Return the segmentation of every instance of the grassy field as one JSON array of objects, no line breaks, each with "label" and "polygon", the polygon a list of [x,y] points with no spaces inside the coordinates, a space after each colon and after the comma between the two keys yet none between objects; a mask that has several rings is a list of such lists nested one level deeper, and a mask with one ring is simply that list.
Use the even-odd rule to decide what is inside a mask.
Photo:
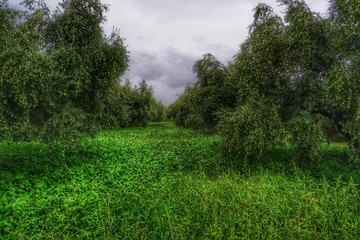
[{"label": "grassy field", "polygon": [[39,143],[16,143],[0,142],[0,239],[275,239],[357,239],[360,235],[360,167],[347,162],[347,156],[342,146],[324,146],[324,160],[305,171],[298,168],[291,162],[291,154],[286,150],[274,148],[263,162],[250,165],[222,155],[219,146],[219,138],[215,135],[204,135],[176,127],[172,123],[151,124],[146,128],[132,128],[99,133],[96,138],[85,138],[76,150],[50,152],[46,147]]}]

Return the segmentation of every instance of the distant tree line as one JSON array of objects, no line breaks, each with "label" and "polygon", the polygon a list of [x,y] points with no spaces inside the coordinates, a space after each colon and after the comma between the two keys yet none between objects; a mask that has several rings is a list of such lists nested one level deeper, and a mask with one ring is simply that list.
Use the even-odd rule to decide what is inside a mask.
[{"label": "distant tree line", "polygon": [[46,142],[61,141],[71,142],[76,141],[85,133],[93,134],[100,130],[129,126],[142,125],[151,120],[163,120],[165,113],[165,106],[154,99],[152,89],[143,81],[138,86],[132,87],[129,81],[120,83],[120,78],[128,67],[128,53],[118,30],[114,30],[110,36],[105,35],[101,25],[105,20],[105,16],[108,6],[103,4],[98,0],[63,0],[59,5],[56,11],[52,14],[43,0],[25,0],[21,3],[27,10],[10,9],[6,0],[1,0],[0,5],[0,139],[23,141],[38,140]]},{"label": "distant tree line", "polygon": [[271,7],[265,4],[259,4],[254,10],[254,15],[247,40],[243,43],[233,61],[225,65],[217,60],[213,55],[207,54],[195,63],[193,69],[197,76],[197,82],[188,86],[183,94],[170,106],[169,114],[178,125],[211,132],[218,131],[222,137],[223,148],[229,153],[251,159],[261,158],[269,147],[278,146],[290,142],[294,150],[294,156],[305,164],[318,157],[319,149],[328,136],[335,133],[341,134],[349,141],[354,157],[359,157],[360,149],[360,0],[330,0],[327,17],[323,17],[312,11],[303,0],[277,0],[285,9],[283,18],[275,13]]}]

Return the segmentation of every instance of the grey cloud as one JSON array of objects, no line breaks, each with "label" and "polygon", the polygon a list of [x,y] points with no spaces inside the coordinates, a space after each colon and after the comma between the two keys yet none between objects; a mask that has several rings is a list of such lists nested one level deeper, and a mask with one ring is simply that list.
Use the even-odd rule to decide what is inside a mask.
[{"label": "grey cloud", "polygon": [[188,0],[177,1],[175,0],[171,1],[167,0],[154,0],[150,1],[146,0],[134,0],[134,6],[136,6],[144,12],[156,13],[160,19],[165,19],[184,18],[188,16],[199,18],[204,18],[218,13],[230,6],[245,5],[250,3],[255,4],[258,2],[251,0],[233,1],[235,0],[224,0],[220,1],[216,0],[196,0],[198,1]]},{"label": "grey cloud", "polygon": [[12,2],[8,2],[8,7],[12,9],[23,10],[24,10],[24,6],[22,5],[20,5],[19,1],[18,3]]},{"label": "grey cloud", "polygon": [[192,73],[192,66],[197,59],[193,56],[180,53],[172,49],[167,49],[160,53],[156,52],[150,53],[142,53],[134,52],[130,57],[130,71],[134,73],[131,74],[136,76],[148,81],[157,81],[173,89],[176,88],[183,87],[190,82],[194,82],[195,77]]}]

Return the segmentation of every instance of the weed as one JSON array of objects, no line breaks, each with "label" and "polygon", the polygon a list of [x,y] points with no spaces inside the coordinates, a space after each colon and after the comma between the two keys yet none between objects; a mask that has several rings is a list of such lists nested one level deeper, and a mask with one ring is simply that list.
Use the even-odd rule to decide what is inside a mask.
[{"label": "weed", "polygon": [[347,156],[342,147],[324,147],[325,159],[311,169],[305,171],[288,161],[290,152],[285,149],[271,149],[262,163],[240,164],[240,160],[228,158],[220,153],[218,135],[205,135],[176,127],[170,123],[162,124],[158,123],[143,127],[101,132],[96,138],[84,138],[79,149],[73,149],[57,154],[38,143],[0,143],[0,239],[208,239],[355,239],[359,236],[360,222],[359,168],[346,161]]}]

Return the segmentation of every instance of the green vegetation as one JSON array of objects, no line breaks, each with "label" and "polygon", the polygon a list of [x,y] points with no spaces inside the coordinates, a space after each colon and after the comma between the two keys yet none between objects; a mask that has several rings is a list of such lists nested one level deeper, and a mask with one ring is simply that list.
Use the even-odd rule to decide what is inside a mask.
[{"label": "green vegetation", "polygon": [[322,164],[308,170],[301,170],[289,161],[291,153],[285,149],[272,149],[266,160],[249,165],[242,161],[222,156],[219,145],[219,136],[202,134],[176,127],[170,123],[154,123],[145,128],[141,127],[101,132],[94,138],[83,138],[80,149],[63,152],[62,148],[49,150],[45,145],[37,142],[23,143],[0,142],[0,239],[213,239],[355,239],[360,233],[360,167],[347,162],[348,158],[342,147],[324,145],[322,151],[325,157]]},{"label": "green vegetation", "polygon": [[93,134],[100,130],[145,124],[150,120],[164,120],[163,106],[154,99],[152,89],[143,81],[133,88],[128,81],[120,82],[120,78],[128,67],[128,53],[118,30],[114,30],[108,37],[104,33],[101,25],[105,20],[105,16],[108,6],[103,4],[98,0],[64,0],[59,3],[59,7],[52,15],[44,1],[23,0],[29,11],[24,11],[8,8],[7,1],[1,0],[0,5],[0,112],[0,139],[5,139],[17,141],[27,141],[38,140],[49,143],[60,141],[70,143],[75,143],[85,134]]},{"label": "green vegetation", "polygon": [[360,54],[359,50],[360,36],[360,0],[330,0],[328,13],[325,18],[313,12],[303,0],[277,0],[284,10],[282,16],[275,13],[271,7],[265,4],[259,4],[254,10],[253,21],[249,28],[249,35],[230,64],[224,65],[209,53],[194,64],[194,71],[197,75],[197,82],[189,86],[176,102],[170,106],[170,115],[178,125],[206,131],[218,131],[222,137],[222,143],[226,151],[236,156],[261,157],[267,148],[290,143],[295,146],[293,155],[299,164],[305,166],[318,159],[321,144],[335,136],[342,135],[348,141],[354,159],[359,160],[360,154]]},{"label": "green vegetation", "polygon": [[[225,66],[209,53],[196,62],[193,69],[198,81],[186,88],[185,93],[168,109],[154,99],[151,87],[144,81],[133,87],[129,81],[119,81],[128,66],[128,52],[117,30],[107,37],[101,27],[108,7],[99,0],[62,0],[52,15],[43,0],[22,0],[28,12],[8,8],[6,0],[0,1],[0,239],[275,239],[357,239],[360,235],[360,123],[360,14],[360,2],[356,0],[330,0],[329,17],[324,18],[312,12],[303,0],[277,0],[285,9],[283,18],[275,14],[271,7],[260,3],[254,10],[254,19],[247,39],[232,62]],[[207,134],[178,127],[171,123],[159,123],[168,116],[178,125],[202,131]],[[346,146],[329,145],[326,141],[343,141]]]}]

